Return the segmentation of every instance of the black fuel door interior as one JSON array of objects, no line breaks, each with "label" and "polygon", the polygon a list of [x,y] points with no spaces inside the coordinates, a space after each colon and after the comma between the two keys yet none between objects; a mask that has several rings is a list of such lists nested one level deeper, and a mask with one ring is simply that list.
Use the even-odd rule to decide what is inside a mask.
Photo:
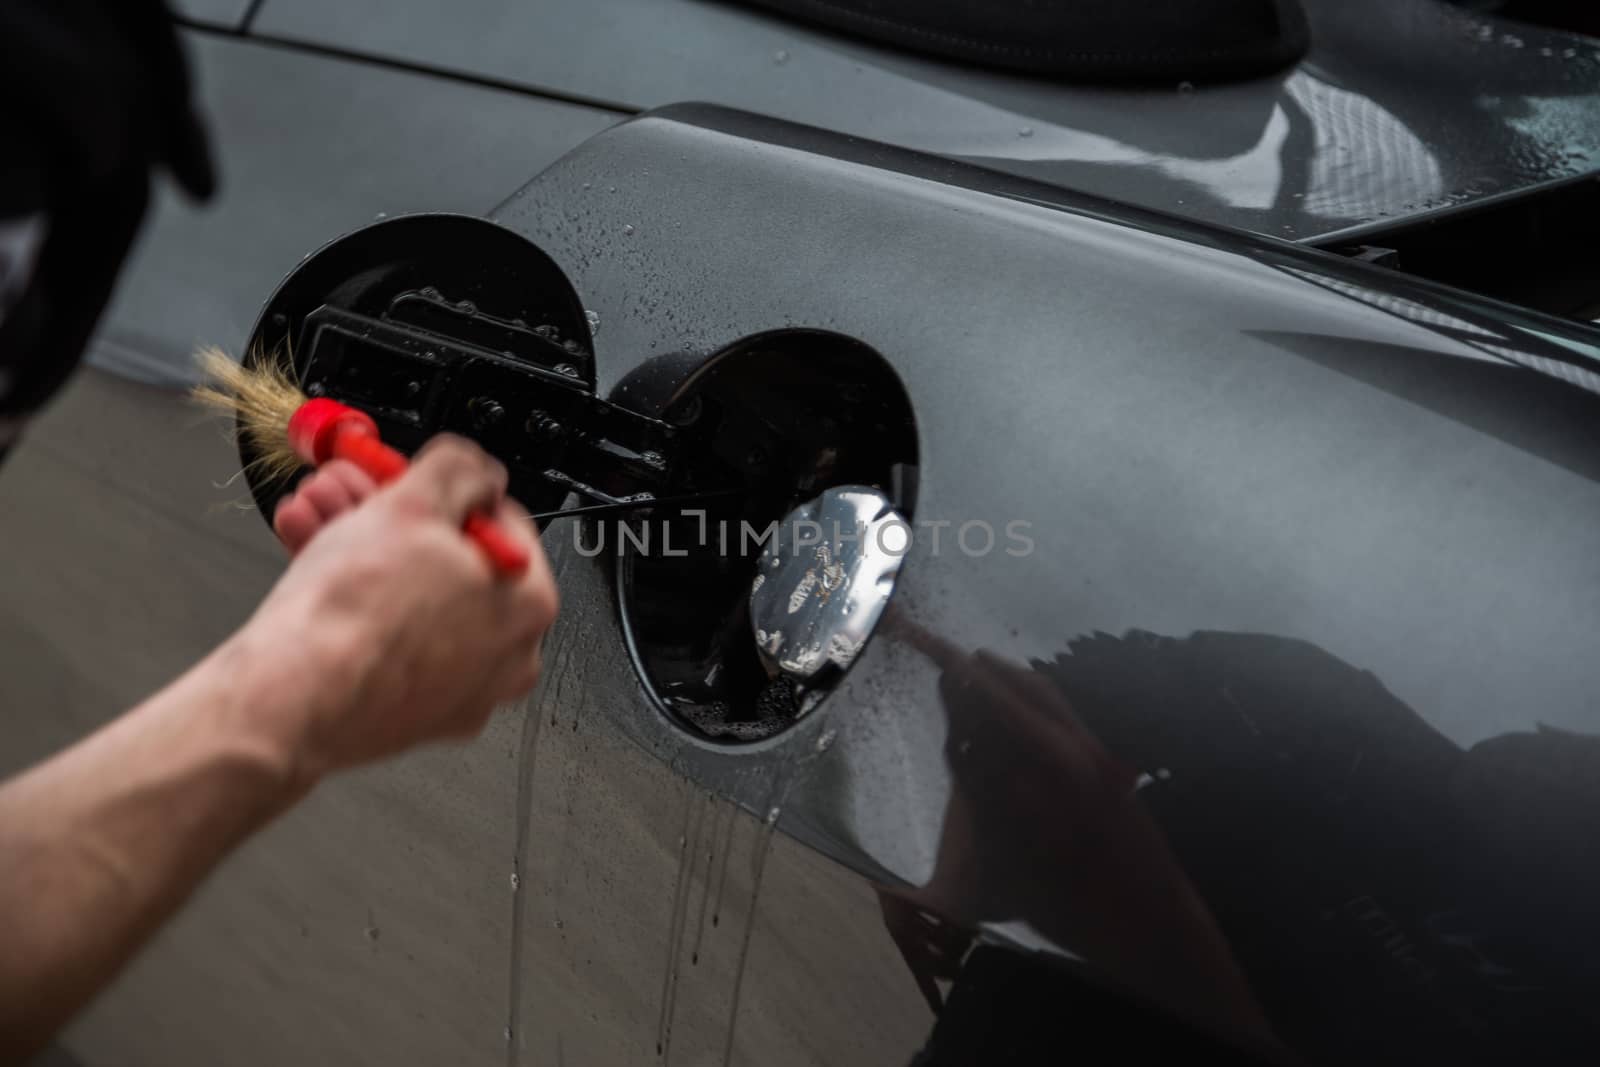
[{"label": "black fuel door interior", "polygon": [[[595,396],[592,339],[581,303],[564,275],[550,258],[522,237],[484,220],[466,216],[418,215],[385,220],[341,238],[308,257],[270,299],[246,348],[245,361],[286,360],[308,395],[332,397],[372,414],[385,440],[406,452],[445,430],[473,438],[508,466],[514,495],[537,514],[549,514],[573,491],[593,503],[620,507],[670,494],[676,483],[673,461],[681,446],[674,426],[611,404]],[[252,489],[265,515],[289,486],[252,478]],[[247,469],[253,456],[241,445]]]},{"label": "black fuel door interior", "polygon": [[[862,342],[828,331],[788,329],[745,338],[695,366],[660,403],[661,418],[694,433],[699,447],[682,457],[685,477],[698,484],[735,485],[739,492],[685,509],[641,516],[596,535],[617,537],[619,599],[629,643],[642,675],[666,714],[699,737],[722,743],[756,742],[778,734],[810,711],[851,665],[886,605],[909,542],[917,479],[917,433],[908,394],[884,358]],[[658,376],[647,362],[629,378],[647,381]],[[616,393],[646,393],[624,378]]]},{"label": "black fuel door interior", "polygon": [[[513,494],[543,522],[572,515],[582,554],[616,559],[621,620],[642,679],[663,713],[691,734],[711,742],[750,742],[775,735],[809,711],[853,662],[888,601],[908,539],[918,468],[916,430],[906,392],[884,359],[858,340],[823,331],[786,329],[741,340],[710,357],[646,360],[621,382],[610,401],[596,395],[593,341],[582,303],[556,262],[524,238],[482,218],[416,214],[385,220],[338,239],[304,260],[268,301],[245,352],[246,362],[287,361],[306,394],[332,397],[371,414],[386,441],[407,452],[444,430],[472,438],[507,465]],[[264,517],[291,485],[259,474],[246,439],[240,452]]]}]

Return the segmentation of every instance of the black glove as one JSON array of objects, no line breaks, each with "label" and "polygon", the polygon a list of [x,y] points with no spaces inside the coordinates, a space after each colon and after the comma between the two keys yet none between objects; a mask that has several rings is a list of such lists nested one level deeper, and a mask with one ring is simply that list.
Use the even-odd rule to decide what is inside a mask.
[{"label": "black glove", "polygon": [[148,201],[151,169],[164,168],[190,195],[203,200],[213,193],[215,176],[204,131],[191,106],[189,73],[163,0],[5,0],[0,5],[0,94],[9,118],[0,138],[0,229],[0,255],[0,454],[26,416],[43,404],[74,368],[109,298],[115,277],[136,233]]}]

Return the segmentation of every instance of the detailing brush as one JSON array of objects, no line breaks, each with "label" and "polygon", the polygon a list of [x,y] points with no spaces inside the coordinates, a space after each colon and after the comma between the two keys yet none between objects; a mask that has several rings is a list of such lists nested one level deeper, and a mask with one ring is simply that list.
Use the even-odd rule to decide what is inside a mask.
[{"label": "detailing brush", "polygon": [[[206,380],[192,391],[194,398],[205,406],[235,416],[239,433],[257,455],[252,467],[268,478],[284,478],[304,464],[315,466],[336,459],[349,460],[381,486],[397,478],[410,466],[405,456],[380,441],[376,422],[365,413],[329,398],[307,398],[301,391],[285,359],[262,359],[247,369],[217,347],[205,347],[195,356]],[[486,514],[474,513],[466,519],[462,531],[477,544],[497,572],[514,577],[524,572],[531,561],[527,548]]]}]

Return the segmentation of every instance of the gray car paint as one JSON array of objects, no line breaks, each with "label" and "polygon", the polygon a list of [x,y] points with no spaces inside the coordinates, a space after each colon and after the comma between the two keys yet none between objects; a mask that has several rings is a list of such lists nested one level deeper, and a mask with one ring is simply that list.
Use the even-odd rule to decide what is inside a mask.
[{"label": "gray car paint", "polygon": [[896,53],[711,0],[470,0],[443,6],[416,0],[267,0],[255,26],[262,33],[482,74],[641,108],[700,99],[953,157],[1178,214],[1294,239],[1311,240],[1577,178],[1600,170],[1600,126],[1591,119],[1600,98],[1600,42],[1482,16],[1433,0],[1309,0],[1313,47],[1303,62],[1284,74],[1230,85],[1108,89],[1015,77]]},{"label": "gray car paint", "polygon": [[90,352],[93,364],[140,381],[183,386],[193,381],[191,354],[199,344],[242,345],[261,303],[286,271],[333,234],[361,225],[384,213],[424,210],[484,211],[559,155],[616,120],[611,113],[408,73],[300,53],[267,44],[192,32],[185,39],[195,66],[199,96],[213,132],[223,187],[214,205],[198,211],[164,183]]},{"label": "gray car paint", "polygon": [[[1191,228],[1117,224],[1117,207],[1086,199],[1046,208],[1024,188],[972,191],[983,176],[823,134],[704,109],[672,109],[597,136],[528,186],[495,216],[553,255],[604,325],[595,342],[603,392],[665,352],[710,353],[775,325],[838,331],[875,347],[900,372],[920,423],[919,520],[1029,521],[1037,550],[1026,557],[913,547],[894,604],[914,625],[962,650],[990,649],[1014,661],[1048,661],[1092,634],[1254,635],[1315,649],[1374,677],[1450,751],[1539,730],[1599,731],[1586,648],[1597,625],[1592,529],[1600,514],[1590,450],[1597,332],[1295,248]],[[563,678],[532,705],[536,723],[578,700],[588,729],[627,736],[703,789],[734,799],[879,885],[923,885],[936,870],[951,782],[939,670],[908,643],[881,637],[871,643],[838,692],[795,730],[739,750],[698,741],[670,722],[631,676],[621,635],[595,608],[608,586],[604,562],[575,559],[556,541],[568,603],[582,603],[582,650],[558,637]],[[1388,1023],[1340,1021],[1341,1038],[1371,1063],[1391,1048]],[[1577,407],[1539,417],[1522,397],[1576,388]],[[1061,916],[1026,912],[973,919],[1022,921],[1037,931],[1062,928]],[[1227,779],[1187,781],[1192,804],[1228,794]],[[1393,840],[1384,846],[1445,852],[1441,841]],[[1028,847],[1028,821],[1017,821],[1014,846]],[[1407,834],[1405,820],[1363,832]],[[1212,899],[1223,912],[1250,902]],[[1119,974],[1118,959],[1089,960]]]},{"label": "gray car paint", "polygon": [[[232,893],[254,955],[280,968],[315,953],[339,1002],[256,983],[261,1002],[231,1009],[204,992],[210,1042],[233,1030],[255,1035],[259,1056],[328,1042],[360,1061],[397,1048],[389,1025],[432,1050],[488,1051],[495,966],[509,979],[503,1034],[510,1062],[907,1062],[934,1023],[884,921],[895,899],[925,901],[951,858],[949,810],[964,772],[955,757],[1009,751],[1007,709],[957,716],[948,671],[910,633],[1040,666],[1107,644],[1233,648],[1227,672],[1093,728],[1143,781],[1136,802],[1174,842],[1205,845],[1182,865],[1156,864],[1181,893],[1191,878],[1219,916],[1275,912],[1277,883],[1248,877],[1284,841],[1271,837],[1220,893],[1203,860],[1263,836],[1256,822],[1340,786],[1339,818],[1398,869],[1404,856],[1452,873],[1462,891],[1509,882],[1535,902],[1594,879],[1577,853],[1542,852],[1540,869],[1482,861],[1506,853],[1494,836],[1434,839],[1417,811],[1438,803],[1422,774],[1395,803],[1372,767],[1426,770],[1410,750],[1466,755],[1556,726],[1579,752],[1596,730],[1585,649],[1593,628],[1596,332],[1295,246],[1237,235],[838,136],[715,110],[683,108],[633,121],[586,142],[495,212],[556,258],[597,318],[596,367],[602,390],[666,398],[688,370],[733,342],[781,326],[837,331],[870,343],[899,370],[920,420],[919,520],[1026,519],[1037,551],[1022,557],[916,547],[895,594],[901,629],[876,636],[836,693],[791,732],[737,750],[697,739],[665,716],[640,681],[619,623],[611,562],[581,558],[557,530],[548,537],[566,604],[539,691],[454,770],[431,760],[327,800],[300,840],[264,854],[386,903],[365,920],[368,942],[430,953],[426,967],[366,960],[316,937],[301,951],[261,947],[328,894],[310,884]],[[1222,1028],[1237,1024],[1205,976],[1128,964],[1115,940],[1084,941],[1127,916],[1078,908],[1071,886],[1101,886],[1130,855],[1091,853],[1058,884],[1038,868],[1040,838],[1088,812],[1070,775],[1033,784],[1038,809],[1014,811],[984,842],[984,860],[1011,886],[1062,890],[946,915],[990,943],[1074,960]],[[1300,983],[1265,980],[1247,944],[1233,943],[1278,1038],[1306,1056],[1356,1063],[1415,1060],[1393,1021],[1431,1005],[1393,983],[1415,959],[1361,958],[1353,978],[1374,1011],[1323,1014]],[[1238,697],[1285,648],[1296,653],[1280,702],[1337,740],[1338,762],[1235,747],[1202,711]],[[1323,931],[1367,951],[1376,920],[1387,945],[1398,921],[1373,906],[1371,856],[1315,847],[1326,822],[1281,860],[1333,899]],[[413,887],[362,872],[408,839],[430,871]],[[1566,1029],[1525,1034],[1516,1061],[1564,1062]],[[381,1021],[379,988],[401,1012],[445,1010],[457,1028]],[[1356,702],[1333,715],[1319,703],[1331,663]],[[1550,832],[1586,826],[1583,807],[1564,806],[1536,825]],[[301,1017],[292,1040],[261,1033],[260,1012]],[[1531,903],[1517,917],[1560,939],[1570,929]],[[178,981],[170,965],[143,987],[153,1004]],[[466,984],[422,993],[431,972]],[[498,904],[483,887],[505,878],[511,901]],[[1481,1053],[1502,1046],[1468,1028]],[[182,1046],[144,1038],[151,1055]],[[1302,978],[1329,970],[1302,958]],[[236,973],[202,948],[205,966]],[[1227,806],[1251,782],[1246,809]]]}]

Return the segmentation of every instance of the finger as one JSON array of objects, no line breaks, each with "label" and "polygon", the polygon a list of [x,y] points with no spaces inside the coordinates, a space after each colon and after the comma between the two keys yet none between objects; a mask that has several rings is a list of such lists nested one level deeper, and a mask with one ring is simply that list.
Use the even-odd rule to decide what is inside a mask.
[{"label": "finger", "polygon": [[540,540],[542,533],[526,509],[520,502],[508,496],[501,499],[497,504],[493,512],[493,517],[509,531],[513,531],[520,537],[536,544]]},{"label": "finger", "polygon": [[983,668],[1012,698],[1016,706],[1037,715],[1045,728],[1061,729],[1076,743],[1103,756],[1103,747],[1078,717],[1065,693],[1039,671],[1005,659],[990,651],[980,649],[974,655]]},{"label": "finger", "polygon": [[542,670],[543,644],[556,615],[557,597],[553,581],[540,584],[531,584],[516,592],[512,618],[506,628],[517,635],[507,651],[497,678],[499,699],[511,701],[521,700],[539,683]]},{"label": "finger", "polygon": [[559,611],[559,593],[536,525],[525,510],[515,501],[505,497],[494,512],[495,521],[509,533],[525,544],[528,550],[529,564],[518,585],[526,609],[536,617],[540,631],[539,637],[553,623]]},{"label": "finger", "polygon": [[296,493],[282,500],[274,513],[273,524],[274,531],[291,555],[297,554],[310,540],[321,526],[321,519],[313,504]]},{"label": "finger", "polygon": [[378,487],[374,479],[356,464],[343,460],[335,460],[322,465],[318,470],[317,474],[335,479],[349,491],[354,501],[358,505],[375,493]]},{"label": "finger", "polygon": [[901,639],[926,656],[940,669],[953,669],[965,659],[965,653],[957,646],[910,619],[910,618],[891,601],[880,622],[882,632]]},{"label": "finger", "polygon": [[356,506],[355,494],[336,472],[319,470],[303,482],[295,494],[298,498],[307,502],[313,507],[317,515],[319,528]]},{"label": "finger", "polygon": [[950,696],[972,697],[976,695],[991,700],[1005,699],[1008,695],[996,683],[992,671],[976,653],[957,652],[943,658],[940,679],[940,691]]},{"label": "finger", "polygon": [[471,697],[457,706],[446,721],[441,724],[438,734],[441,738],[454,741],[467,741],[479,736],[491,718],[496,706],[492,688],[484,686],[478,688]]},{"label": "finger", "polygon": [[994,711],[1004,711],[1002,722],[1011,736],[1027,747],[1038,747],[1042,752],[1065,745],[1077,751],[1088,738],[1087,732],[1062,721],[1071,718],[1070,707],[1057,689],[1040,679],[1043,689],[1029,682],[1027,670],[986,650],[979,650],[969,659],[966,670]]},{"label": "finger", "polygon": [[431,511],[454,524],[462,523],[473,511],[493,511],[505,495],[507,472],[503,466],[470,441],[453,435],[440,435],[423,448],[410,468],[396,484],[396,492],[400,497],[418,501]]},{"label": "finger", "polygon": [[495,670],[480,672],[471,682],[466,683],[462,697],[450,710],[445,720],[439,723],[439,737],[455,740],[468,740],[479,735],[487,724],[499,701],[500,681]]},{"label": "finger", "polygon": [[523,649],[497,680],[498,684],[495,693],[499,703],[516,703],[527,697],[537,685],[542,672],[542,641],[535,641],[531,647]]},{"label": "finger", "polygon": [[1070,788],[1086,788],[1101,779],[1095,757],[1100,754],[1097,744],[1084,744],[1085,734],[1065,729],[1052,719],[1049,709],[1040,709],[1034,696],[1020,687],[1010,675],[1018,668],[995,656],[980,652],[945,670],[939,685],[950,722],[949,731],[959,747],[962,740],[982,739],[986,759],[1012,764],[1015,774],[1022,775],[1026,767],[1049,766]]},{"label": "finger", "polygon": [[995,686],[975,656],[963,654],[946,663],[939,676],[938,687],[948,720],[949,740],[957,744],[981,734],[995,722],[1007,728],[992,730],[995,737],[1009,740],[1011,716],[1006,694]]}]

